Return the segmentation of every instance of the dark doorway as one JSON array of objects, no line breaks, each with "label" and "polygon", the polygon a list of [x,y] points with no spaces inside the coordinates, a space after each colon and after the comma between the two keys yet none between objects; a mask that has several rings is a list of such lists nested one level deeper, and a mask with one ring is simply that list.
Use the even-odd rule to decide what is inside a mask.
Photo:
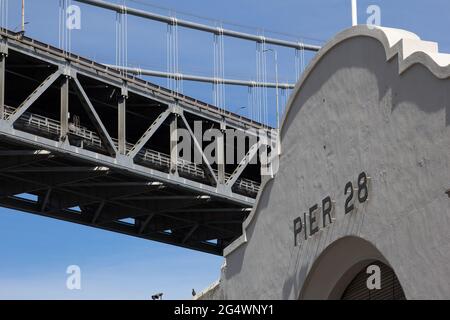
[{"label": "dark doorway", "polygon": [[[354,278],[347,287],[342,296],[341,300],[406,300],[406,298],[400,283],[392,268],[383,263],[377,261],[366,265]],[[381,285],[381,289],[377,290],[378,289],[369,290],[366,283],[370,274],[367,273],[367,267],[371,265],[376,265],[380,267]]]}]

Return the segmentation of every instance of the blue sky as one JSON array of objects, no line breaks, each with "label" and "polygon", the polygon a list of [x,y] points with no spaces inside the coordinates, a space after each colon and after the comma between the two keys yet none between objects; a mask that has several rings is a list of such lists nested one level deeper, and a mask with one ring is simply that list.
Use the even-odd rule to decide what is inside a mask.
[{"label": "blue sky", "polygon": [[[219,277],[222,258],[158,243],[146,241],[95,229],[0,208],[0,299],[148,299],[154,293],[163,292],[166,299],[190,298],[191,289],[201,290]],[[226,1],[188,0],[127,0],[127,5],[164,14],[175,13],[177,17],[213,25],[221,24],[227,28],[269,36],[320,44],[351,24],[350,0],[232,0]],[[360,24],[367,20],[366,8],[373,3],[381,8],[381,25],[411,30],[423,39],[439,42],[441,52],[450,52],[450,41],[445,30],[450,30],[450,21],[447,17],[450,7],[449,0],[381,0],[377,1],[359,0],[358,16]],[[72,51],[104,63],[115,63],[114,13],[80,4],[82,15],[82,29],[72,32]],[[157,70],[166,70],[166,25],[128,17],[128,65]],[[179,29],[180,71],[193,74],[212,76],[213,68],[211,35]],[[26,0],[27,35],[57,46],[58,42],[58,0]],[[227,78],[255,79],[255,44],[237,40],[225,39],[225,74]],[[230,110],[248,114],[248,92],[246,88],[226,87],[226,103]],[[293,50],[277,48],[279,56],[280,81],[295,82]],[[205,84],[185,83],[183,87],[186,94],[211,102],[211,86]],[[77,264],[81,269],[81,290],[66,290],[66,267]],[[20,24],[20,0],[9,0],[8,27],[15,30]],[[269,117],[274,124],[275,93],[268,90]],[[267,56],[268,80],[275,81],[273,57]],[[164,86],[166,80],[150,79]],[[306,60],[312,57],[307,53]]]}]

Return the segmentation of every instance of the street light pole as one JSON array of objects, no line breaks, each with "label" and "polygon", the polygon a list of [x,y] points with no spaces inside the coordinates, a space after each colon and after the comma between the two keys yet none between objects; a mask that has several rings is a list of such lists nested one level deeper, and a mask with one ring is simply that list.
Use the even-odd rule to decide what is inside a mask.
[{"label": "street light pole", "polygon": [[357,0],[351,0],[352,14],[352,26],[356,26],[358,24],[357,17]]}]

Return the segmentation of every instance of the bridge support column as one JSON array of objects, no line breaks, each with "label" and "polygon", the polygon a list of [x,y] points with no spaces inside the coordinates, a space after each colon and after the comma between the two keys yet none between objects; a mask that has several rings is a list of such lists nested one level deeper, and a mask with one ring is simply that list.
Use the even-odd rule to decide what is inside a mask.
[{"label": "bridge support column", "polygon": [[178,114],[174,114],[173,113],[172,118],[170,125],[170,172],[174,175],[177,171],[178,149]]},{"label": "bridge support column", "polygon": [[69,76],[68,76],[63,77],[63,78],[60,90],[60,119],[61,127],[60,136],[60,140],[63,141],[67,138],[68,131],[69,113]]},{"label": "bridge support column", "polygon": [[126,96],[122,96],[119,98],[118,107],[118,148],[119,154],[126,154],[126,100]]}]

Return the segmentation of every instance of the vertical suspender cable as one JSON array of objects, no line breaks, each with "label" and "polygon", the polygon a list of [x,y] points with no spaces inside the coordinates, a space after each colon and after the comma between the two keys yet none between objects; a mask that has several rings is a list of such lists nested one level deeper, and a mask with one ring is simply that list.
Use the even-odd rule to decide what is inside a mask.
[{"label": "vertical suspender cable", "polygon": [[69,1],[71,0],[60,0],[59,3],[59,32],[58,30],[59,41],[58,41],[60,49],[62,50],[64,54],[66,54],[71,51],[70,43],[71,45],[70,32],[66,25],[67,11],[70,4]]},{"label": "vertical suspender cable", "polygon": [[223,62],[222,57],[223,59],[222,52],[222,41],[221,32],[219,29],[218,38],[218,50],[219,74],[219,107],[221,111],[224,109],[223,98],[223,80],[222,82],[223,76],[222,77],[223,68]]},{"label": "vertical suspender cable", "polygon": [[[128,22],[127,15],[128,15],[126,9],[125,0],[123,0],[123,5],[122,10],[118,15],[119,24],[118,26],[119,30],[118,35],[118,49],[119,53],[118,57],[119,61],[119,65],[123,67],[127,67],[128,63],[128,59],[127,36],[128,32],[127,30],[127,26]],[[122,76],[126,76],[126,72],[124,70]]]},{"label": "vertical suspender cable", "polygon": [[213,34],[213,53],[214,73],[213,96],[214,103],[222,112],[225,108],[225,85],[223,80],[225,77],[225,65],[224,42],[223,27],[218,27],[218,32]]},{"label": "vertical suspender cable", "polygon": [[[170,24],[167,24],[167,50],[168,70],[169,74],[173,74],[173,60],[172,56],[173,52],[172,47],[173,43],[172,38],[172,34],[173,30],[172,23],[168,23]],[[168,82],[168,88],[173,91],[174,91],[172,75],[167,78]]]},{"label": "vertical suspender cable", "polygon": [[296,82],[300,79],[301,75],[304,71],[305,67],[305,50],[303,41],[299,41],[301,42],[298,42],[299,46],[298,50],[296,47],[295,52],[295,78]]},{"label": "vertical suspender cable", "polygon": [[179,46],[179,34],[178,21],[177,23],[177,31],[176,35],[177,51],[177,72],[179,75],[178,79],[179,81],[179,91],[182,95],[184,91],[183,82],[183,78],[182,73],[180,70],[180,65]]},{"label": "vertical suspender cable", "polygon": [[259,53],[260,49],[259,46],[259,42],[257,42],[256,45],[256,74],[255,93],[255,108],[253,111],[254,114],[253,115],[252,119],[257,121],[258,120],[258,116],[259,100],[258,102],[259,90],[258,86],[259,80]]},{"label": "vertical suspender cable", "polygon": [[[123,66],[126,67],[128,66],[128,14],[126,10],[125,0],[124,1],[124,10],[123,17],[124,21],[123,22],[123,46],[124,54],[123,52],[124,57]],[[126,72],[124,72],[124,75],[126,75]]]},{"label": "vertical suspender cable", "polygon": [[[169,67],[170,68],[169,71],[172,75],[173,74],[174,67],[173,62],[174,61],[173,56],[173,20],[172,22],[169,26],[169,39],[168,37],[169,45],[169,58],[170,62]],[[173,91],[175,90],[174,85],[174,81],[172,76],[170,78],[170,84],[169,89]]]},{"label": "vertical suspender cable", "polygon": [[58,46],[61,50],[62,44],[61,45],[62,34],[62,0],[59,0],[58,3],[59,4],[58,11],[59,15],[58,16]]},{"label": "vertical suspender cable", "polygon": [[247,88],[247,113],[249,114],[251,108],[252,102],[252,88],[253,87],[249,86]]},{"label": "vertical suspender cable", "polygon": [[258,119],[256,118],[258,107],[258,90],[256,82],[252,88],[252,116],[249,118],[254,120]]},{"label": "vertical suspender cable", "polygon": [[299,78],[300,74],[300,50],[296,48],[295,51],[295,73],[294,78],[296,82]]},{"label": "vertical suspender cable", "polygon": [[1,14],[1,22],[0,20],[1,28],[2,28],[6,30],[8,27],[7,19],[8,15],[8,0],[0,0],[1,8],[0,6]]},{"label": "vertical suspender cable", "polygon": [[261,81],[261,53],[262,49],[261,44],[262,43],[258,42],[256,44],[256,87],[255,85],[256,93],[256,102],[255,114],[253,119],[260,122],[261,120],[261,85],[260,87]]},{"label": "vertical suspender cable", "polygon": [[226,102],[226,96],[224,78],[225,80],[225,55],[224,38],[223,29],[221,26],[220,33],[220,42],[221,62],[221,88],[222,86],[221,93],[222,97],[221,97],[223,109],[225,112]]},{"label": "vertical suspender cable", "polygon": [[8,14],[7,3],[8,0],[0,0],[0,4],[1,4],[0,8],[1,12],[0,18],[1,20],[0,22],[1,28],[6,30],[7,28],[7,18]]},{"label": "vertical suspender cable", "polygon": [[259,59],[259,107],[259,114],[258,121],[262,123],[263,115],[263,103],[264,105],[263,98],[263,88],[261,84],[262,84],[263,80],[263,51],[264,49],[262,41],[260,44]]},{"label": "vertical suspender cable", "polygon": [[218,32],[213,34],[213,54],[214,72],[213,97],[214,103],[221,111],[225,110],[225,104],[226,106],[225,97],[225,85],[223,80],[225,77],[225,65],[224,42],[224,38],[223,31],[222,27],[218,27]]},{"label": "vertical suspender cable", "polygon": [[[267,52],[265,39],[263,36],[262,49],[262,64],[263,68],[262,69],[263,72],[262,77],[262,81],[263,83],[267,83]],[[266,86],[263,86],[263,112],[262,123],[268,125],[268,90]]]},{"label": "vertical suspender cable", "polygon": [[67,0],[63,0],[63,8],[62,17],[63,15],[62,21],[63,39],[63,49],[65,53],[67,53],[68,47],[67,48],[67,43],[68,39],[67,38],[68,34],[67,30],[66,21]]},{"label": "vertical suspender cable", "polygon": [[179,86],[177,74],[178,74],[178,55],[177,46],[178,48],[177,39],[177,21],[175,17],[174,16],[173,35],[173,49],[174,69],[174,75],[175,73],[174,81],[174,85],[176,93],[176,95],[179,91]]},{"label": "vertical suspender cable", "polygon": [[177,22],[175,16],[173,17],[172,34],[172,47],[173,71],[174,75],[173,80],[173,85],[176,96],[178,92],[178,88],[177,71],[177,43],[176,39],[177,31]]},{"label": "vertical suspender cable", "polygon": [[69,28],[67,27],[66,22],[68,9],[71,5],[71,1],[69,0],[60,0],[59,5],[59,46],[61,50],[62,50],[64,54],[68,54],[71,50],[71,33]]},{"label": "vertical suspender cable", "polygon": [[[170,35],[171,29],[170,24],[167,24],[166,37],[166,70],[170,75],[171,71],[171,60],[170,55],[171,51],[170,42]],[[166,78],[167,84],[167,88],[170,89],[171,89],[171,81],[170,77],[168,77]]]},{"label": "vertical suspender cable", "polygon": [[174,19],[174,31],[173,35],[174,61],[175,84],[177,94],[182,92],[181,85],[181,78],[179,75],[179,54],[178,27],[178,22],[175,16]]},{"label": "vertical suspender cable", "polygon": [[[67,52],[69,53],[72,51],[71,44],[72,43],[71,38],[71,29],[66,27],[66,14],[64,17],[64,29],[66,30],[67,34]],[[65,13],[67,14],[67,11],[68,9],[71,5],[71,0],[67,0],[67,4]]]},{"label": "vertical suspender cable", "polygon": [[121,24],[121,13],[119,12],[117,12],[116,17],[117,36],[117,46],[116,48],[117,52],[116,57],[117,61],[117,65],[121,65]]},{"label": "vertical suspender cable", "polygon": [[299,75],[299,79],[301,75],[304,71],[305,69],[305,50],[304,43],[302,40],[301,45],[301,74]]},{"label": "vertical suspender cable", "polygon": [[172,22],[167,24],[167,68],[170,75],[168,78],[168,88],[173,91],[177,94],[182,92],[182,78],[179,72],[179,64],[178,31],[178,23],[176,17],[172,16]]},{"label": "vertical suspender cable", "polygon": [[217,50],[218,52],[217,45],[217,35],[213,33],[213,66],[214,82],[212,86],[213,98],[213,104],[218,107],[218,93],[217,95],[218,88],[217,77],[218,79],[217,56]]},{"label": "vertical suspender cable", "polygon": [[64,34],[63,36],[64,30],[64,0],[59,0],[59,25],[58,44],[60,49],[64,50],[63,43]]}]

